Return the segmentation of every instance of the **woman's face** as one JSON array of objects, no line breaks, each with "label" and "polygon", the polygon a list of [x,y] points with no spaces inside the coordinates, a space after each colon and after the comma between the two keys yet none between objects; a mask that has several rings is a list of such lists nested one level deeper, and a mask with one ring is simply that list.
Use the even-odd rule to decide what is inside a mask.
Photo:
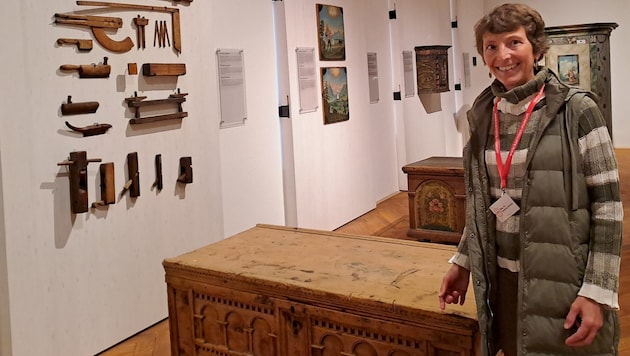
[{"label": "woman's face", "polygon": [[505,87],[508,90],[525,83],[534,78],[534,65],[537,55],[534,54],[532,45],[528,39],[524,28],[521,26],[517,30],[498,34],[486,33],[482,36],[483,44],[483,58],[490,71]]}]

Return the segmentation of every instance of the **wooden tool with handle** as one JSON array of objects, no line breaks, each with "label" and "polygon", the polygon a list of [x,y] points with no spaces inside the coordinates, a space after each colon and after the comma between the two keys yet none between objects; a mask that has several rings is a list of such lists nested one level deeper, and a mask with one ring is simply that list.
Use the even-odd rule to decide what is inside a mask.
[{"label": "wooden tool with handle", "polygon": [[101,158],[93,159],[88,159],[85,151],[76,151],[70,153],[69,159],[57,164],[60,166],[69,166],[69,172],[70,196],[71,209],[73,213],[82,213],[88,211],[88,178],[87,169],[88,163],[97,162],[101,162]]},{"label": "wooden tool with handle", "polygon": [[149,11],[156,12],[169,13],[171,14],[173,33],[173,47],[177,52],[181,53],[182,51],[181,39],[180,18],[179,9],[175,8],[155,6],[120,3],[100,1],[81,0],[77,0],[76,4],[80,6],[95,6],[113,9],[129,9]]},{"label": "wooden tool with handle", "polygon": [[82,114],[95,113],[99,107],[99,103],[95,101],[82,102],[78,103],[72,103],[72,96],[68,95],[67,99],[67,103],[63,103],[61,106],[62,115],[73,115]]},{"label": "wooden tool with handle", "polygon": [[101,200],[92,203],[92,207],[104,206],[115,203],[116,197],[115,187],[114,170],[114,163],[111,162],[107,163],[101,164],[99,168],[100,172],[100,184]]},{"label": "wooden tool with handle", "polygon": [[60,66],[60,69],[66,71],[78,71],[80,78],[108,78],[110,74],[111,70],[111,66],[107,62],[109,58],[105,56],[102,64],[77,65],[65,64]]},{"label": "wooden tool with handle", "polygon": [[101,124],[97,123],[92,125],[90,125],[83,127],[78,127],[71,125],[67,120],[65,123],[67,127],[76,132],[80,133],[85,137],[99,135],[106,133],[112,126],[111,124]]},{"label": "wooden tool with handle", "polygon": [[76,39],[64,38],[60,38],[56,40],[59,45],[76,45],[79,51],[88,51],[92,50],[93,46],[93,41],[89,39]]},{"label": "wooden tool with handle", "polygon": [[82,26],[90,28],[94,37],[100,45],[109,50],[116,53],[123,53],[129,51],[133,46],[133,41],[128,37],[120,41],[116,41],[110,38],[104,30],[104,28],[117,29],[122,27],[122,19],[113,17],[95,16],[83,15],[67,13],[55,13],[55,23],[60,24]]}]

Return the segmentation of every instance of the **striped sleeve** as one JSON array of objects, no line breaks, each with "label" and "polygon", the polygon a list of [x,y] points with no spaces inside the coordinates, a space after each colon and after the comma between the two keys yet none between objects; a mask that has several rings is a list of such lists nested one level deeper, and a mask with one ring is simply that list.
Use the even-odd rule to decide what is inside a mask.
[{"label": "striped sleeve", "polygon": [[456,264],[468,270],[472,269],[471,268],[467,253],[468,249],[467,242],[467,232],[465,226],[463,232],[457,248],[457,251],[449,260],[450,263]]},{"label": "striped sleeve", "polygon": [[600,110],[590,98],[581,101],[578,134],[578,141],[591,207],[590,245],[587,265],[583,283],[579,295],[589,298],[612,309],[618,309],[619,274],[621,257],[623,214],[620,192],[619,177],[613,145]]}]

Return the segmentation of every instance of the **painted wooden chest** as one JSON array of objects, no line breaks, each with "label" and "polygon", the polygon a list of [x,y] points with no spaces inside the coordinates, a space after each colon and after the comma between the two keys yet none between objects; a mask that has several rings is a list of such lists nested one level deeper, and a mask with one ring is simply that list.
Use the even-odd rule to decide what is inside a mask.
[{"label": "painted wooden chest", "polygon": [[456,243],[460,240],[465,224],[465,196],[463,158],[457,157],[432,157],[406,165],[401,169],[407,174],[408,184],[409,210],[409,221],[410,225],[407,235],[422,241]]},{"label": "painted wooden chest", "polygon": [[259,225],[234,236],[177,257],[164,260],[167,287],[172,355],[280,355],[409,356],[434,355],[455,356],[476,355],[479,337],[473,297],[463,306],[449,306],[446,312],[439,311],[437,296],[441,278],[449,267],[447,261],[454,251],[454,247],[411,241],[264,225]]}]

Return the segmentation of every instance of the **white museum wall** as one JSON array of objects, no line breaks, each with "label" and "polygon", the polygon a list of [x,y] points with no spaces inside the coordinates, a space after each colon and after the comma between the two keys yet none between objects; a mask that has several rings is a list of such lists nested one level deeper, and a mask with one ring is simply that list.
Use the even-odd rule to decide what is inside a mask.
[{"label": "white museum wall", "polygon": [[[392,68],[392,62],[390,40],[390,20],[388,20],[388,11],[393,8],[388,5],[388,1],[378,0],[365,0],[360,8],[362,23],[362,36],[356,36],[356,41],[363,41],[366,53],[362,55],[367,63],[366,52],[373,52],[377,54],[379,93],[379,99],[377,103],[369,103],[369,94],[363,106],[366,106],[368,123],[370,128],[368,140],[370,141],[369,148],[373,186],[372,198],[376,203],[399,191],[399,185],[397,179],[397,173],[401,170],[396,159],[398,152],[395,142],[401,128],[396,124],[394,111],[393,92],[398,89],[394,84]],[[364,92],[368,91],[368,86],[361,88]],[[367,70],[367,66],[363,66],[362,70]],[[367,78],[365,71],[362,75]]]},{"label": "white museum wall", "polygon": [[[100,351],[168,316],[162,260],[224,238],[224,205],[226,232],[259,222],[281,222],[283,217],[277,126],[277,104],[273,95],[266,92],[275,82],[270,4],[254,0],[219,2],[195,2],[181,8],[182,54],[178,55],[170,48],[152,47],[153,20],[166,20],[172,33],[168,14],[131,11],[116,11],[97,14],[123,18],[123,28],[107,34],[114,40],[137,36],[130,20],[139,12],[151,19],[146,31],[147,49],[118,54],[106,51],[95,41],[93,51],[81,54],[72,46],[57,47],[57,37],[92,38],[84,28],[54,25],[53,14],[80,9],[71,1],[53,0],[44,2],[30,0],[2,3],[0,28],[12,38],[3,51],[0,135],[0,218],[0,355],[89,355]],[[116,193],[121,193],[126,179],[126,155],[131,152],[138,152],[141,195],[134,199],[123,193],[113,205],[79,214],[71,214],[67,168],[56,166],[74,151],[87,151],[88,158],[101,158],[104,162],[115,162]],[[249,120],[245,126],[220,132],[215,57],[216,48],[238,46],[245,50]],[[149,99],[163,99],[178,88],[189,94],[183,108],[189,116],[180,121],[130,126],[127,121],[133,117],[123,100],[137,91]],[[186,63],[187,74],[176,78],[149,78],[127,75],[128,62]],[[113,70],[109,79],[79,79],[76,73],[63,73],[58,70],[60,64],[87,64],[102,61],[106,55]],[[74,102],[99,101],[101,106],[94,115],[60,116],[60,106],[72,94]],[[79,138],[64,127],[65,119],[79,127],[98,122],[114,125],[105,135]],[[192,185],[176,184],[181,156],[192,156],[194,177]],[[89,204],[99,199],[98,163],[91,163],[87,168]],[[151,187],[155,178],[154,155],[162,154],[164,188],[160,193]],[[243,203],[240,189],[251,199]],[[248,147],[237,147],[235,140]]]},{"label": "white museum wall", "polygon": [[[374,7],[366,6],[364,1],[330,1],[325,4],[343,7],[346,48],[346,61],[319,61],[317,53],[317,36],[316,1],[285,1],[289,73],[290,77],[294,159],[295,163],[297,222],[299,227],[331,230],[338,227],[374,208],[377,201],[397,191],[393,124],[390,116],[392,101],[389,83],[387,43],[377,43],[387,39],[387,33],[378,33],[387,29],[387,8],[385,3],[373,2]],[[320,92],[319,71],[321,67],[347,66],[349,101],[349,120],[324,126],[321,98],[318,98],[319,108],[313,112],[300,113],[296,57],[295,48],[315,48],[318,93]],[[378,104],[369,104],[367,69],[367,51],[378,53],[380,100]]]},{"label": "white museum wall", "polygon": [[[630,3],[626,0],[601,0],[596,2],[584,0],[557,0],[553,1],[539,0],[523,0],[519,2],[530,5],[540,12],[547,26],[558,26],[580,24],[612,22],[616,23],[620,26],[611,32],[610,38],[611,88],[613,139],[616,148],[630,148],[630,123],[627,119],[628,115],[626,84],[630,81],[630,69],[626,64],[630,54],[630,47],[625,39],[630,38]],[[499,0],[484,0],[485,12],[489,12],[493,8],[504,2]]]},{"label": "white museum wall", "polygon": [[[206,44],[213,51],[218,48],[244,49],[244,55],[247,110],[247,118],[244,125],[219,129],[221,163],[220,167],[224,222],[224,236],[230,236],[261,223],[284,225],[283,184],[280,127],[278,113],[276,57],[275,50],[272,5],[271,1],[231,0],[216,4],[220,13],[207,21]],[[207,58],[206,65],[210,68],[216,68],[216,57],[213,52]],[[218,115],[219,108],[215,107],[209,114]],[[216,79],[216,72],[212,72],[209,78]],[[199,4],[195,2],[191,7]],[[253,30],[256,35],[251,36]],[[217,96],[215,91],[213,98]]]}]

